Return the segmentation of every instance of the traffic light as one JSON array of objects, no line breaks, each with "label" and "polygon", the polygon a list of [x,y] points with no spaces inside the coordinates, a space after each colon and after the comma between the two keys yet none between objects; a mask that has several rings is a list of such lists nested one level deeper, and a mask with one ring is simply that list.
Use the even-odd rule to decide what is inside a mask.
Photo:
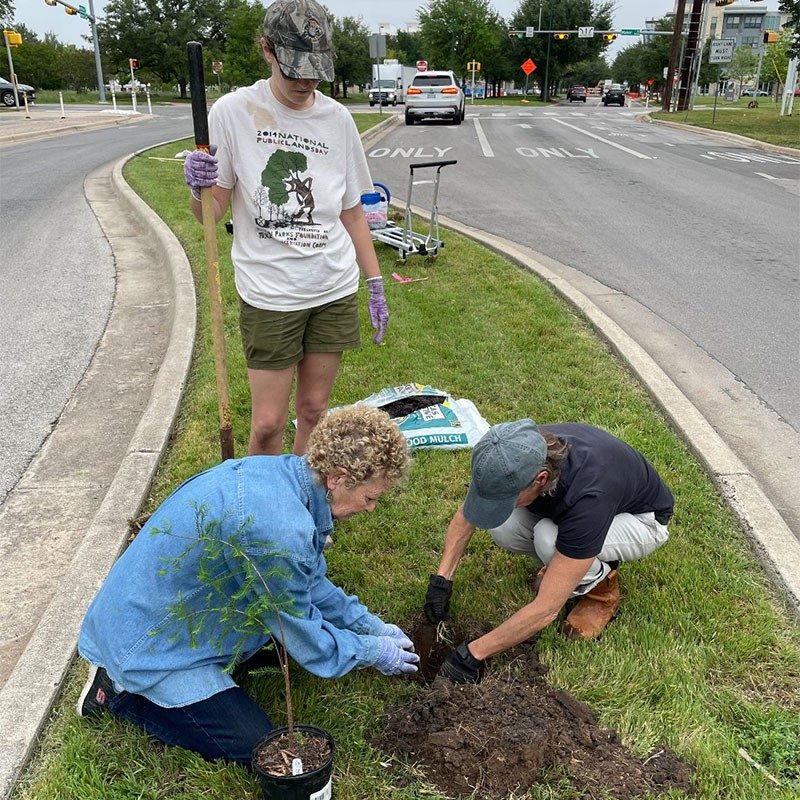
[{"label": "traffic light", "polygon": [[77,9],[74,8],[70,6],[65,6],[65,11],[67,15],[77,15],[78,13]]},{"label": "traffic light", "polygon": [[45,4],[49,5],[50,6],[56,6],[57,2],[57,0],[44,0]]},{"label": "traffic light", "polygon": [[512,30],[508,32],[508,37],[511,39],[522,39],[524,36],[524,31]]},{"label": "traffic light", "polygon": [[730,5],[735,1],[733,0],[715,0],[715,6],[720,7]]},{"label": "traffic light", "polygon": [[565,32],[559,32],[554,34],[554,38],[557,40],[561,41],[565,40],[569,38],[569,33]]},{"label": "traffic light", "polygon": [[139,64],[138,59],[132,58],[130,58],[129,61],[130,68],[131,70],[135,70],[139,68]]},{"label": "traffic light", "polygon": [[776,31],[764,31],[764,44],[775,44],[775,42],[779,42],[781,39],[781,35]]},{"label": "traffic light", "polygon": [[16,32],[8,30],[4,30],[3,33],[6,41],[9,47],[14,47],[19,46],[22,42],[22,35]]},{"label": "traffic light", "polygon": [[613,33],[604,33],[602,39],[607,42],[611,42],[613,41],[617,38],[617,34]]}]

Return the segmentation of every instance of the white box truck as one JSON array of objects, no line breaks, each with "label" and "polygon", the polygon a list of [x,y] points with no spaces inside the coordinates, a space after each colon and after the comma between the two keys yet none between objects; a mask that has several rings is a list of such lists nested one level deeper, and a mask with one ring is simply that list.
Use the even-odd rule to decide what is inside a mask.
[{"label": "white box truck", "polygon": [[417,72],[416,68],[400,64],[397,59],[386,59],[379,65],[372,64],[372,81],[369,93],[369,105],[373,106],[379,103],[383,105],[395,105],[405,102],[405,93]]}]

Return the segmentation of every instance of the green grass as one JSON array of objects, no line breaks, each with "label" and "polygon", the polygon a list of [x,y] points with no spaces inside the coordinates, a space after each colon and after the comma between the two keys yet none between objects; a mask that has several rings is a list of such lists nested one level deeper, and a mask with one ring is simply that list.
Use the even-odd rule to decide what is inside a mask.
[{"label": "green grass", "polygon": [[746,102],[751,98],[744,98],[745,102],[739,101],[725,105],[719,105],[712,125],[713,109],[704,104],[702,108],[687,112],[668,113],[656,112],[652,114],[653,118],[679,122],[705,128],[738,134],[761,141],[783,146],[800,148],[800,113],[797,108],[792,116],[780,116],[780,104],[772,101],[768,98],[758,98],[759,105],[758,109],[746,109]]},{"label": "green grass", "polygon": [[[527,416],[541,422],[579,420],[602,426],[645,452],[673,490],[677,501],[670,542],[650,558],[622,569],[622,613],[598,644],[567,641],[548,628],[537,645],[552,682],[587,701],[637,754],[665,744],[696,765],[697,796],[705,800],[789,800],[799,793],[798,746],[800,739],[800,635],[779,608],[763,572],[754,560],[723,499],[637,383],[601,343],[584,320],[554,296],[543,282],[457,234],[446,232],[446,247],[432,266],[413,258],[398,268],[392,250],[378,245],[384,275],[395,271],[429,280],[402,286],[387,278],[387,297],[392,316],[385,346],[372,346],[365,301],[361,301],[363,349],[346,355],[332,398],[334,405],[353,402],[383,387],[418,380],[472,400],[491,423]],[[92,722],[77,719],[71,711],[86,669],[73,666],[39,748],[16,793],[14,800],[259,799],[258,783],[240,768],[206,763],[187,752],[153,743],[142,732],[107,717]],[[437,565],[446,525],[462,498],[469,478],[469,452],[418,452],[407,486],[388,495],[373,515],[362,515],[339,526],[329,560],[330,577],[391,621],[404,624],[421,608],[428,575]],[[294,667],[295,719],[330,729],[337,743],[334,785],[337,800],[409,800],[432,796],[418,771],[400,763],[386,769],[387,757],[365,743],[384,709],[411,696],[419,687],[365,669],[336,680],[320,680]],[[127,179],[175,230],[196,269],[200,325],[197,349],[176,433],[152,487],[151,510],[181,479],[218,462],[218,423],[205,286],[202,230],[189,212],[180,165],[140,155],[127,166]],[[479,531],[456,576],[454,613],[488,630],[530,600],[525,585],[534,565],[499,550]],[[236,451],[245,454],[248,431],[248,393],[240,344],[228,238],[220,226],[219,240]],[[260,675],[244,684],[278,724],[282,722],[280,677]],[[742,747],[783,783],[779,790],[737,754]],[[529,797],[569,800],[574,797],[561,783],[533,791]],[[153,150],[152,156],[170,157],[188,141]]]}]

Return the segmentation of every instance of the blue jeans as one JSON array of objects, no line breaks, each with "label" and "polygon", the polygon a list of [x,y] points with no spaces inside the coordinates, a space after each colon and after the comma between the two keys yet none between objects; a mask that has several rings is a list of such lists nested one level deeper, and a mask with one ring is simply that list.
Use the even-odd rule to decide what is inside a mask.
[{"label": "blue jeans", "polygon": [[[107,708],[116,716],[129,721],[152,736],[169,745],[179,746],[197,753],[208,761],[221,759],[250,768],[252,748],[273,728],[270,718],[241,688],[235,687],[218,693],[205,700],[184,706],[169,708],[158,706],[143,696],[123,691],[109,699]],[[253,669],[274,663],[274,651],[261,651],[238,668]]]}]

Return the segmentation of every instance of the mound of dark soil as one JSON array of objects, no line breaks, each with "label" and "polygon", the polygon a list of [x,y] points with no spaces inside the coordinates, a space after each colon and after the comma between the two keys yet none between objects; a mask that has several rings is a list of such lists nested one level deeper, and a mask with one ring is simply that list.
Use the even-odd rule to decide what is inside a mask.
[{"label": "mound of dark soil", "polygon": [[[627,800],[676,788],[692,794],[691,767],[663,747],[644,760],[632,755],[620,743],[616,732],[599,726],[592,709],[569,694],[549,686],[545,678],[547,668],[539,662],[531,644],[515,648],[509,668],[491,675],[480,685],[455,686],[440,678],[402,706],[387,713],[384,731],[371,742],[385,752],[407,757],[422,767],[430,782],[450,796],[467,795],[500,800],[513,792],[521,792],[559,773],[566,776],[582,798],[614,798]],[[422,658],[421,673],[429,675],[437,670],[425,664],[425,657],[434,651],[418,646]]]}]

